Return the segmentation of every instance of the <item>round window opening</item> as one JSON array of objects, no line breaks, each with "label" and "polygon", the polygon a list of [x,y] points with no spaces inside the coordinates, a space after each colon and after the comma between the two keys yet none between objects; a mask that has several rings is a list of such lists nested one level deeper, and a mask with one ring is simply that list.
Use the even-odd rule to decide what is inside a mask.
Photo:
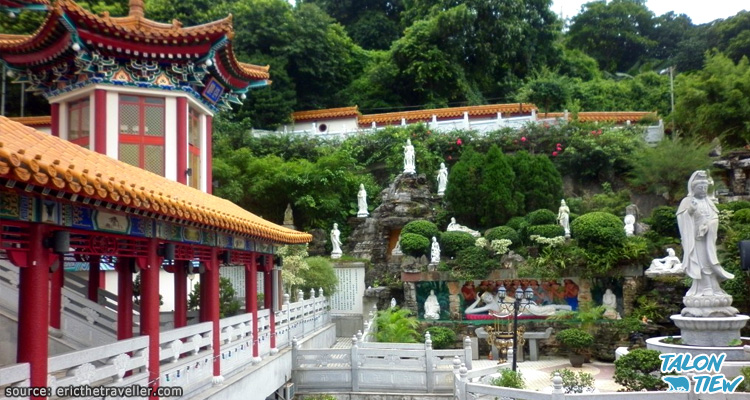
[{"label": "round window opening", "polygon": [[327,125],[323,123],[324,124],[320,124],[318,128],[320,132],[326,132],[327,130]]}]

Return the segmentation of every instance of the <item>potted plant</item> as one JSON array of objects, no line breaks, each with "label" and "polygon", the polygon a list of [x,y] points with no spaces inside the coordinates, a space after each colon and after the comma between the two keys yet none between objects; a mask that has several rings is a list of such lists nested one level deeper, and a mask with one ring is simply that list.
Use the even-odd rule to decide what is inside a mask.
[{"label": "potted plant", "polygon": [[570,351],[570,362],[573,367],[581,367],[585,359],[585,356],[593,345],[594,341],[594,337],[589,333],[577,328],[568,328],[557,333],[556,340],[566,349]]}]

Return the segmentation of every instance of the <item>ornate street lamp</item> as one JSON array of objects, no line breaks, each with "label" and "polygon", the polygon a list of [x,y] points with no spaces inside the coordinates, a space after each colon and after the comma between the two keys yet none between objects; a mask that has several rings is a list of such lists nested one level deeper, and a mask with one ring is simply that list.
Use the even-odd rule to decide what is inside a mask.
[{"label": "ornate street lamp", "polygon": [[[518,332],[518,316],[522,309],[522,307],[525,309],[529,307],[533,302],[534,293],[529,285],[525,291],[519,287],[515,290],[515,299],[512,304],[513,306],[513,342],[512,340],[513,349],[512,370],[515,372],[517,368]],[[508,304],[510,303],[505,301],[506,289],[503,284],[498,290],[498,299],[500,304]]]}]

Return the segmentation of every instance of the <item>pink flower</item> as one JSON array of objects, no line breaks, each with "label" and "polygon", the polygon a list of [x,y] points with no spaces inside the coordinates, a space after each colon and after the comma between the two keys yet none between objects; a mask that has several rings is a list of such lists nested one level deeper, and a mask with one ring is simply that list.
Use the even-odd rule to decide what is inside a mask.
[{"label": "pink flower", "polygon": [[525,136],[521,138],[522,143],[523,142],[527,142],[525,141],[527,140]]},{"label": "pink flower", "polygon": [[596,133],[595,129],[594,131],[593,129],[590,133],[593,135],[597,134]]},{"label": "pink flower", "polygon": [[561,147],[561,143],[557,143],[556,145],[558,148]]},{"label": "pink flower", "polygon": [[450,160],[452,160],[452,156],[450,155],[448,155],[447,159]]},{"label": "pink flower", "polygon": [[557,151],[553,151],[552,154],[552,156],[557,156],[558,154],[558,152]]},{"label": "pink flower", "polygon": [[461,138],[458,138],[456,142],[456,144],[460,146],[461,144],[462,146],[462,142]]},{"label": "pink flower", "polygon": [[599,130],[598,131],[599,136],[601,133],[602,135],[602,130],[601,129]]}]

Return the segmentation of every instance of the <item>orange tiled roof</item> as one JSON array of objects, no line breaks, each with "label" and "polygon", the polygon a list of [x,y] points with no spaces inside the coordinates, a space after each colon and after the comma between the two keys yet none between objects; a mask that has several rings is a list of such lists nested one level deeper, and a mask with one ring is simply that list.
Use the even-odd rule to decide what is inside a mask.
[{"label": "orange tiled roof", "polygon": [[[578,112],[578,121],[583,122],[607,122],[624,123],[627,121],[635,122],[640,120],[645,117],[652,116],[657,116],[656,112],[619,111],[618,111],[616,112]],[[561,112],[551,112],[549,113],[540,113],[539,118],[564,118],[565,114]],[[568,113],[568,118],[572,119],[572,113]]]},{"label": "orange tiled roof", "polygon": [[291,117],[295,121],[299,121],[319,119],[339,118],[348,117],[355,117],[360,115],[357,105],[351,107],[346,107],[317,110],[312,110],[293,112]]},{"label": "orange tiled roof", "polygon": [[534,104],[524,103],[515,103],[513,104],[500,104],[446,108],[387,113],[366,115],[359,117],[358,121],[360,125],[369,124],[373,122],[380,123],[387,123],[400,122],[404,117],[407,121],[422,120],[430,120],[434,114],[438,118],[453,118],[463,116],[464,112],[468,112],[470,116],[474,116],[493,115],[499,113],[529,113],[537,108]]},{"label": "orange tiled roof", "polygon": [[279,243],[306,243],[312,240],[311,235],[282,227],[265,220],[224,199],[219,198],[79,146],[0,116],[0,176],[36,185],[78,194],[79,196],[102,200],[188,221],[195,221],[212,227]]},{"label": "orange tiled roof", "polygon": [[28,126],[51,126],[51,116],[31,116],[27,117],[16,117],[8,118],[11,120],[22,124]]}]

